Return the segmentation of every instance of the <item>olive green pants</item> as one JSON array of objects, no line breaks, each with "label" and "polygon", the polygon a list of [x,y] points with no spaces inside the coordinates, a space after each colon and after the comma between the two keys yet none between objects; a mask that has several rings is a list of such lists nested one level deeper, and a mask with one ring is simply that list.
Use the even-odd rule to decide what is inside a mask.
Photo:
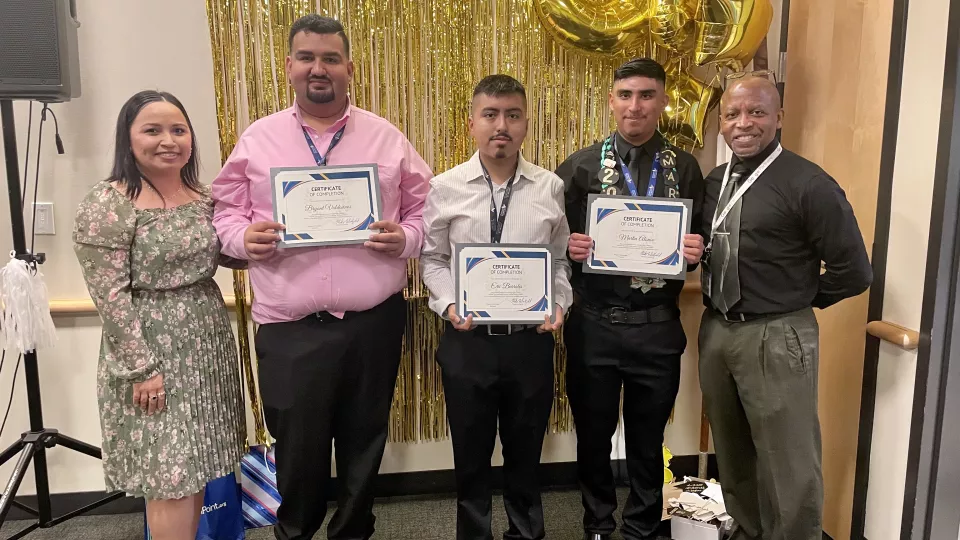
[{"label": "olive green pants", "polygon": [[823,488],[821,465],[821,439],[817,405],[819,332],[816,318],[811,309],[744,322],[729,322],[708,308],[702,318],[699,336],[699,368],[700,382],[713,434],[725,504],[728,512],[739,525],[735,537],[768,540],[821,540]]}]

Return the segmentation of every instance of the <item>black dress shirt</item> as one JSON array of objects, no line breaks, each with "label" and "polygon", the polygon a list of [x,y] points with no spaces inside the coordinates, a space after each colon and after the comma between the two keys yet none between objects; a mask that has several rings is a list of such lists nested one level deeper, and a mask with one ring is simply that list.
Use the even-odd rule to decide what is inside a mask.
[{"label": "black dress shirt", "polygon": [[[572,283],[575,293],[576,302],[584,302],[599,309],[617,306],[632,310],[644,309],[665,304],[675,305],[684,284],[683,280],[666,280],[666,286],[645,292],[630,288],[631,277],[605,274],[583,273],[581,263],[572,262]],[[598,175],[601,167],[603,141],[588,147],[580,150],[571,155],[557,168],[556,173],[564,181],[566,190],[566,214],[571,232],[585,234],[588,195],[592,193],[603,193]],[[672,146],[676,154],[679,197],[693,200],[693,210],[691,214],[691,234],[702,234],[701,222],[703,194],[703,177],[698,163],[692,155]],[[632,177],[637,186],[638,196],[646,194],[655,154],[664,147],[662,135],[658,133],[647,142],[635,148],[618,137],[617,151],[631,172]],[[615,169],[621,175],[617,185],[619,195],[630,195],[619,161]],[[664,197],[663,173],[660,174],[654,192],[655,197]],[[695,265],[687,268],[694,269]]]},{"label": "black dress shirt", "polygon": [[[872,281],[872,269],[853,210],[837,182],[818,166],[794,153],[785,149],[744,194],[741,207],[738,266],[741,298],[731,309],[732,314],[764,315],[786,313],[810,307],[824,308],[865,291]],[[726,165],[714,169],[706,178],[702,222],[708,241]],[[744,182],[776,148],[779,141],[775,140],[757,156],[742,160],[745,167]],[[711,307],[710,300],[704,297],[705,306]],[[821,275],[821,260],[826,268]]]}]

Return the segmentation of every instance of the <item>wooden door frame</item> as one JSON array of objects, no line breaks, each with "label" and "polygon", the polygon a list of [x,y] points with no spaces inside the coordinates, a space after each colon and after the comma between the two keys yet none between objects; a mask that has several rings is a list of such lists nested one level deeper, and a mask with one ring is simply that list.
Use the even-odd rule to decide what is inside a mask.
[{"label": "wooden door frame", "polygon": [[960,414],[960,0],[951,0],[947,25],[947,38],[930,231],[920,328],[921,340],[918,352],[901,533],[903,539],[953,539],[960,530],[960,458],[960,428],[956,421]]},{"label": "wooden door frame", "polygon": [[[921,342],[918,353],[900,538],[923,540],[955,537],[960,529],[960,466],[960,425],[943,420],[960,417],[960,0],[950,0],[942,100],[920,330]],[[868,320],[882,319],[894,167],[897,143],[909,0],[894,0],[893,15],[873,258],[874,280],[869,299]],[[874,418],[880,341],[868,336],[866,341],[851,538],[864,539],[869,470]]]},{"label": "wooden door frame", "polygon": [[[868,322],[882,319],[890,227],[894,171],[898,135],[909,0],[893,0],[892,24],[885,105],[877,206],[872,255],[873,281],[869,295]],[[866,339],[863,371],[853,504],[852,508],[851,539],[864,539],[871,450],[875,409],[880,346],[880,339],[867,335]]]}]

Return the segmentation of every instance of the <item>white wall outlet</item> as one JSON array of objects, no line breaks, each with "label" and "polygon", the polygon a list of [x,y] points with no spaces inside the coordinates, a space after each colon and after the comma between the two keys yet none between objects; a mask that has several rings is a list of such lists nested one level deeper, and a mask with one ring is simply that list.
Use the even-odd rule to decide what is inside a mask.
[{"label": "white wall outlet", "polygon": [[35,234],[40,235],[55,235],[54,210],[52,202],[34,202],[35,224]]}]

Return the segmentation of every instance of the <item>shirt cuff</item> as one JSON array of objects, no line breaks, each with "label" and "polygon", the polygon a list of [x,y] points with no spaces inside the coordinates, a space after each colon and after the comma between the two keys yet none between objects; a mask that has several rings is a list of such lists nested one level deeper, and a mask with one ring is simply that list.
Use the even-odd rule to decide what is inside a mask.
[{"label": "shirt cuff", "polygon": [[407,259],[419,257],[421,250],[421,235],[413,227],[401,224],[405,237],[405,246],[400,256],[401,259]]},{"label": "shirt cuff", "polygon": [[249,257],[245,250],[243,238],[246,226],[239,226],[221,235],[221,252],[225,255],[232,258],[244,261],[248,261]]}]

